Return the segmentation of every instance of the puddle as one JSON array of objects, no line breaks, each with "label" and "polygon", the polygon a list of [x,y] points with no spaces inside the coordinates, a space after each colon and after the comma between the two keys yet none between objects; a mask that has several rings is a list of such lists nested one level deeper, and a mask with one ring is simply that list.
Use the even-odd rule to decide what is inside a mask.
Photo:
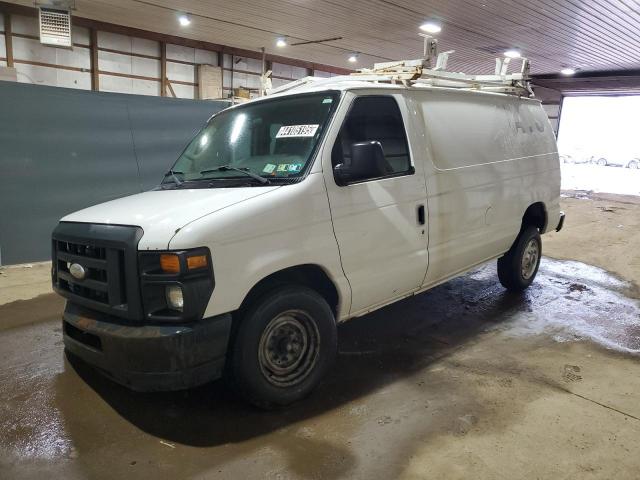
[{"label": "puddle", "polygon": [[632,298],[633,286],[602,269],[574,261],[561,261],[544,258],[533,288],[528,293],[530,304],[527,311],[514,315],[515,322],[509,326],[507,333],[513,335],[548,333],[558,342],[564,342],[588,339],[610,349],[640,356],[640,300]]}]

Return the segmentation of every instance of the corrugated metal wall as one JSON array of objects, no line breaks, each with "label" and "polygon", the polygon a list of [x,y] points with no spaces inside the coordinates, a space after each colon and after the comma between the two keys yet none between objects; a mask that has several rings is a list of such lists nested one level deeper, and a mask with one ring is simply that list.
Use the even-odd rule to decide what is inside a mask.
[{"label": "corrugated metal wall", "polygon": [[0,264],[12,264],[44,260],[50,258],[50,234],[60,217],[76,210],[112,199],[149,189],[159,184],[164,173],[208,117],[226,106],[227,102],[198,101],[105,93],[86,92],[81,90],[36,86],[0,81]]}]

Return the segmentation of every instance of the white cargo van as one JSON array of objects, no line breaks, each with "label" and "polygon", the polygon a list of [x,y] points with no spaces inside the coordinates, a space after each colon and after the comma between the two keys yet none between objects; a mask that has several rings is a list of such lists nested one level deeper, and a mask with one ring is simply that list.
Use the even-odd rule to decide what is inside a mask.
[{"label": "white cargo van", "polygon": [[458,88],[376,83],[351,77],[311,82],[225,110],[213,116],[178,159],[157,189],[88,208],[64,217],[53,233],[53,285],[68,300],[63,320],[65,349],[135,391],[188,388],[220,377],[225,369],[246,399],[263,406],[284,405],[303,397],[318,383],[336,356],[336,325],[435,286],[495,258],[500,281],[508,290],[519,291],[529,286],[536,275],[542,252],[540,234],[562,228],[564,217],[559,208],[560,182],[559,160],[553,131],[539,101],[515,95]]}]

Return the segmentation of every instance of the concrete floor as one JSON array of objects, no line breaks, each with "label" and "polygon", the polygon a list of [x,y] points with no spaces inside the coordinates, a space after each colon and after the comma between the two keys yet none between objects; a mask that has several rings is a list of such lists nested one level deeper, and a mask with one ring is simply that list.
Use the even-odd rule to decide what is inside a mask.
[{"label": "concrete floor", "polygon": [[[284,411],[263,413],[238,402],[219,382],[189,391],[165,394],[136,394],[112,383],[79,364],[73,366],[63,357],[60,321],[63,301],[51,294],[0,305],[0,325],[14,325],[0,331],[0,478],[214,478],[218,479],[259,478],[406,478],[637,478],[640,474],[640,299],[640,205],[635,200],[615,197],[596,199],[576,195],[563,201],[568,217],[565,231],[543,237],[545,253],[568,260],[544,259],[535,285],[522,296],[507,295],[499,284],[492,264],[426,293],[348,323],[340,327],[340,356],[325,382],[310,398]],[[19,270],[3,271],[0,288],[21,283]],[[29,298],[28,289],[15,288],[18,298]],[[619,277],[581,261],[617,272]]]}]

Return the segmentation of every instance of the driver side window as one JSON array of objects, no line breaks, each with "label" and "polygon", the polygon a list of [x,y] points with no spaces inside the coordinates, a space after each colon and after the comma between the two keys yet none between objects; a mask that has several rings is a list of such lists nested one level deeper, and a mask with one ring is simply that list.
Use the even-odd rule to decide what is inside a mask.
[{"label": "driver side window", "polygon": [[[363,96],[355,99],[338,135],[332,151],[332,163],[333,167],[341,164],[349,169],[350,175],[348,183],[358,182],[413,173],[404,125],[400,110],[395,99],[390,96]],[[361,161],[362,155],[351,155],[354,151],[371,142],[380,144],[383,155],[373,155],[364,159],[369,165],[352,165],[352,160],[356,162]]]}]

